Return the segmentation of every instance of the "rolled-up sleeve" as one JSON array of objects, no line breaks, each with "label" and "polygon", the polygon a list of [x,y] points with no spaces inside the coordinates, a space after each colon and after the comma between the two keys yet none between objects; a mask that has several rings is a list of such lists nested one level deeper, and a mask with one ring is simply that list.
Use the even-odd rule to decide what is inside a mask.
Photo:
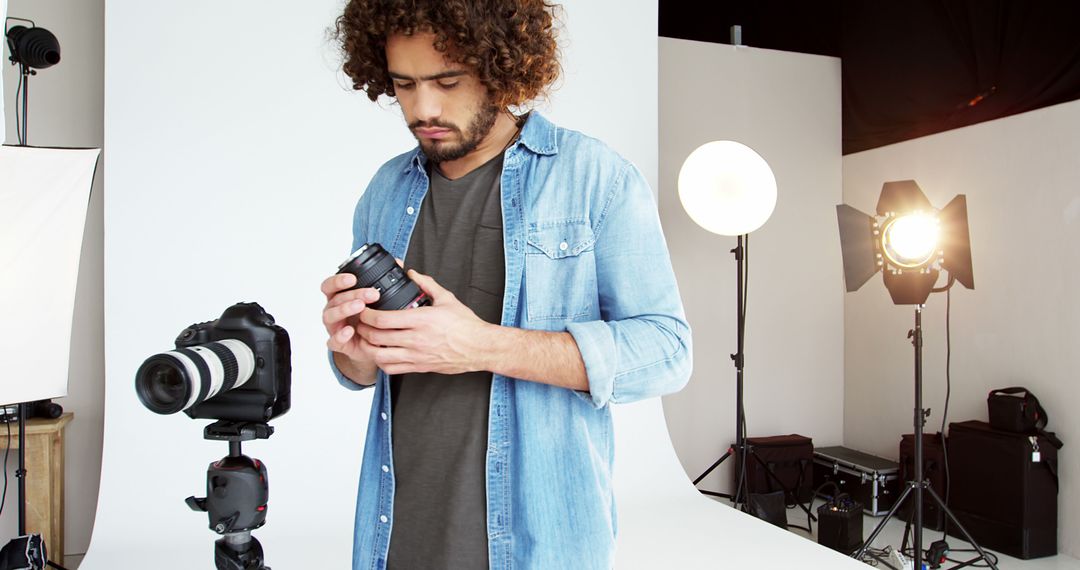
[{"label": "rolled-up sleeve", "polygon": [[600,408],[610,403],[626,403],[676,392],[688,382],[692,368],[691,331],[686,319],[654,198],[646,180],[631,163],[625,162],[607,193],[601,198],[601,212],[594,222],[596,273],[601,320],[569,323],[566,329],[574,338],[583,359],[589,384],[589,395],[594,406]]},{"label": "rolled-up sleeve", "polygon": [[[367,196],[367,190],[358,201],[354,211],[352,229],[353,239],[350,254],[366,242],[368,229],[368,201],[363,197]],[[375,385],[362,385],[352,381],[342,373],[334,360],[334,353],[328,349],[327,354],[331,370],[341,385],[350,390],[358,391]]]}]

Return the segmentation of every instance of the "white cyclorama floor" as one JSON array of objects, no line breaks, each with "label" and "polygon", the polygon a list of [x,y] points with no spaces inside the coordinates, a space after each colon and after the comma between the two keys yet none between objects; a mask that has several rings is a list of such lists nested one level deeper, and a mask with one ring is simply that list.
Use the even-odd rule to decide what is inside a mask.
[{"label": "white cyclorama floor", "polygon": [[[1080,560],[1064,555],[1028,560],[1022,560],[989,550],[998,557],[997,565],[1000,570],[1080,570]],[[898,549],[902,542],[905,524],[895,516],[876,539],[872,547],[882,549],[889,545]],[[787,511],[789,524],[805,527],[808,520],[804,511],[796,507]],[[864,515],[864,539],[868,537],[883,518]],[[941,531],[924,530],[923,537],[924,549],[931,543],[940,539],[942,535]],[[971,549],[970,544],[949,535],[946,539],[951,549]],[[813,528],[814,532],[812,536],[804,530],[789,528],[790,532],[816,542],[817,524]],[[949,557],[955,560],[967,561],[977,556],[974,552],[957,552]],[[815,513],[821,502],[816,500],[811,510]],[[946,569],[954,567],[956,563],[949,563],[940,567]],[[981,561],[970,567],[977,568],[983,563]],[[888,568],[880,564],[877,568]]]}]

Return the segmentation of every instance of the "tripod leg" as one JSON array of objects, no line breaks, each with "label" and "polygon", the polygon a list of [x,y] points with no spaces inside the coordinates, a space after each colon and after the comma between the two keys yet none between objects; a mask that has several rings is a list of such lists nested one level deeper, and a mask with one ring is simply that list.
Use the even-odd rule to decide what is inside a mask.
[{"label": "tripod leg", "polygon": [[926,489],[930,494],[933,499],[940,507],[947,518],[952,520],[956,525],[968,542],[973,546],[980,556],[989,566],[993,570],[998,570],[996,564],[988,557],[986,553],[960,522],[932,488],[927,487]]},{"label": "tripod leg", "polygon": [[695,479],[694,479],[693,483],[695,486],[707,476],[728,458],[732,455],[732,450],[730,447],[722,456],[700,475]]},{"label": "tripod leg", "polygon": [[860,560],[877,537],[884,529],[887,523],[896,513],[912,492],[914,485],[909,484],[890,510],[882,520],[875,528],[869,537],[860,548],[852,557]]}]

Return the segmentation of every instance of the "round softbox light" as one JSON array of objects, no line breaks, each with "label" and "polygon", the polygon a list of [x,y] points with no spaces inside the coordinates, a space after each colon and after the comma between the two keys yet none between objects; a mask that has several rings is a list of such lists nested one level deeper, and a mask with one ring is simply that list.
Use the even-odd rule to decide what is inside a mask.
[{"label": "round softbox light", "polygon": [[777,193],[775,177],[766,161],[751,148],[735,141],[713,141],[700,146],[687,157],[679,173],[678,184],[680,201],[688,214],[699,226],[713,233],[728,236],[748,234],[762,226],[768,219],[775,208]]}]

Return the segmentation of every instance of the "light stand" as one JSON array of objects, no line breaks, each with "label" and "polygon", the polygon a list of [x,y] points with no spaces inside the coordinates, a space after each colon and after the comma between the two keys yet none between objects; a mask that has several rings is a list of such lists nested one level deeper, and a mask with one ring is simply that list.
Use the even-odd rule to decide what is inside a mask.
[{"label": "light stand", "polygon": [[913,495],[915,501],[913,527],[914,568],[922,568],[923,557],[922,546],[923,514],[923,504],[924,490],[934,500],[947,518],[955,524],[968,542],[972,544],[979,556],[953,567],[959,568],[971,565],[980,560],[984,560],[991,569],[997,570],[997,566],[993,559],[988,556],[932,488],[923,475],[923,430],[929,410],[923,408],[922,373],[922,315],[923,305],[915,305],[915,327],[907,332],[914,348],[914,363],[915,404],[913,421],[914,431],[914,475],[920,479],[908,481],[905,489],[888,513],[877,525],[867,540],[852,557],[860,560],[890,519],[895,516],[905,501]]},{"label": "light stand", "polygon": [[744,370],[745,294],[744,290],[745,276],[744,272],[747,260],[746,251],[744,247],[744,238],[748,239],[748,235],[738,235],[736,248],[730,250],[735,258],[737,266],[737,285],[736,289],[737,303],[737,350],[735,354],[730,355],[736,369],[736,444],[730,448],[715,462],[692,482],[695,486],[736,452],[740,454],[736,475],[736,488],[732,494],[720,493],[701,489],[702,494],[730,499],[736,505],[740,504],[747,485],[745,474],[748,449],[745,443]]},{"label": "light stand", "polygon": [[[736,248],[730,250],[736,260],[737,334],[737,348],[736,353],[729,355],[736,369],[736,442],[715,462],[692,482],[695,486],[730,457],[736,456],[735,490],[730,494],[704,490],[699,490],[702,494],[729,499],[734,505],[741,505],[743,512],[753,512],[754,508],[746,474],[748,460],[757,461],[762,467],[766,477],[777,484],[779,488],[787,492],[784,484],[747,441],[744,399],[744,353],[746,318],[746,288],[749,259],[748,243],[749,234],[738,235]],[[796,498],[795,502],[808,516],[811,521],[816,521],[816,516]]]},{"label": "light stand", "polygon": [[[28,146],[28,93],[30,76],[36,75],[36,68],[46,68],[56,64],[60,61],[59,45],[54,35],[46,29],[36,27],[33,21],[16,18],[6,18],[5,23],[5,39],[9,47],[11,64],[19,66],[21,100],[16,101],[17,106],[21,105],[22,122],[19,126],[18,137],[19,146]],[[26,478],[27,474],[25,453],[26,439],[26,420],[28,413],[28,403],[21,401],[18,405],[19,449],[16,473],[18,496],[18,537],[26,537]],[[29,22],[31,27],[18,26],[6,27],[8,19]],[[46,560],[45,565],[61,570],[65,570],[56,563]]]},{"label": "light stand", "polygon": [[[703,494],[731,499],[745,511],[751,510],[747,473],[748,461],[757,461],[762,467],[768,481],[778,483],[780,488],[788,491],[772,470],[754,451],[747,441],[744,399],[744,349],[745,339],[749,233],[761,227],[768,219],[775,208],[777,193],[775,178],[767,162],[752,149],[735,141],[713,141],[698,147],[685,160],[678,177],[679,197],[684,209],[697,225],[714,234],[737,237],[737,246],[731,250],[737,264],[737,350],[731,357],[736,369],[736,442],[715,462],[693,481],[697,485],[728,458],[734,455],[737,459],[735,490],[730,494],[701,490]],[[812,519],[816,519],[809,509],[796,501]]]}]

